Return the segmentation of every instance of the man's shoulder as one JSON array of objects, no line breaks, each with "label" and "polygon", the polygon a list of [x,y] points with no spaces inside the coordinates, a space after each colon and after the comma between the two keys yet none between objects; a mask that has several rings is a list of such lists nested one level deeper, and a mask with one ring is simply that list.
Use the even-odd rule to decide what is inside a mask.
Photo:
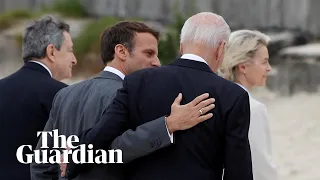
[{"label": "man's shoulder", "polygon": [[147,68],[136,71],[125,77],[125,79],[129,79],[131,80],[143,77],[147,77],[154,78],[153,75],[160,74],[165,74],[170,71],[170,67],[168,66],[160,66],[162,67],[157,67]]},{"label": "man's shoulder", "polygon": [[89,83],[90,80],[86,80],[84,81],[78,82],[65,87],[60,90],[57,94],[57,96],[62,96],[66,94],[68,94],[68,92],[74,91],[78,89],[80,89],[85,86],[85,85]]},{"label": "man's shoulder", "polygon": [[155,71],[153,70],[157,68],[146,68],[144,69],[138,70],[134,72],[133,72],[125,77],[125,79],[129,79],[137,77],[142,76],[147,73],[153,71]]},{"label": "man's shoulder", "polygon": [[122,84],[122,81],[114,80],[116,79],[107,78],[103,78],[91,77],[90,79],[84,80],[80,82],[73,84],[65,88],[63,88],[67,91],[75,90],[78,89],[89,88],[93,89],[108,88],[121,88]]},{"label": "man's shoulder", "polygon": [[56,80],[52,78],[49,78],[51,79],[47,82],[50,82],[52,85],[53,86],[57,88],[57,89],[61,89],[68,86],[67,84],[60,81]]},{"label": "man's shoulder", "polygon": [[234,82],[228,80],[214,73],[212,75],[216,81],[218,83],[216,84],[222,87],[220,88],[226,89],[230,89],[230,90],[242,93],[246,91],[245,90],[237,84]]},{"label": "man's shoulder", "polygon": [[40,91],[51,92],[55,92],[55,93],[59,90],[67,86],[68,85],[64,83],[56,80],[49,76],[38,74],[36,76],[28,71],[23,71],[20,69],[12,74],[0,80],[0,86],[12,87],[21,88],[23,87],[25,91],[36,91],[36,92]]},{"label": "man's shoulder", "polygon": [[0,79],[0,84],[7,84],[12,82],[16,83],[19,82],[23,82],[22,78],[27,76],[24,74],[23,73],[20,68],[19,71],[18,69],[15,73],[14,71],[13,73],[6,76]]},{"label": "man's shoulder", "polygon": [[89,93],[98,95],[99,94],[106,94],[113,93],[122,87],[122,83],[121,81],[117,81],[113,79],[99,78],[92,77],[92,78],[73,84],[70,85],[60,90],[56,95],[61,97],[66,96],[72,92],[73,95],[78,96],[84,96],[84,95]]},{"label": "man's shoulder", "polygon": [[[12,80],[13,79],[18,83],[26,83],[36,87],[33,88],[50,89],[55,90],[63,88],[67,86],[68,85],[64,83],[55,79],[48,74],[45,73],[40,71],[29,68],[25,68],[24,65],[22,68],[8,77],[8,79]],[[36,84],[38,85],[33,85]]]},{"label": "man's shoulder", "polygon": [[80,89],[87,83],[83,81],[81,82],[75,83],[60,89],[56,94],[54,99],[54,103],[57,103],[62,101],[66,98],[68,97],[70,99],[75,99],[72,97],[82,97],[79,92],[79,88]]},{"label": "man's shoulder", "polygon": [[68,86],[68,85],[62,82],[56,80],[50,77],[49,78],[43,79],[37,83],[40,83],[37,85],[36,84],[32,86],[37,86],[35,87],[33,88],[38,88],[37,92],[40,91],[45,91],[49,93],[50,92],[54,94],[55,94],[62,89]]},{"label": "man's shoulder", "polygon": [[237,100],[240,96],[248,96],[248,93],[241,87],[237,84],[231,81],[227,80],[222,77],[217,75],[218,74],[213,73],[212,76],[212,82],[214,87],[218,95],[219,93],[220,97],[224,98],[224,100],[232,101],[233,102]]}]

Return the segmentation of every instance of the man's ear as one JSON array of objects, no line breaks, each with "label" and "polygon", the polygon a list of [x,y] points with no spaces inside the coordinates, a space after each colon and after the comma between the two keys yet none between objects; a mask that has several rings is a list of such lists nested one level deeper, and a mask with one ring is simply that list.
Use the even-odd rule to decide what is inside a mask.
[{"label": "man's ear", "polygon": [[54,62],[55,60],[56,47],[55,49],[54,45],[50,44],[49,44],[46,49],[46,56],[48,57],[49,61]]},{"label": "man's ear", "polygon": [[180,57],[183,53],[183,48],[181,44],[180,45],[180,49],[179,47],[180,53]]},{"label": "man's ear", "polygon": [[116,56],[122,60],[125,60],[127,56],[127,52],[126,52],[127,50],[125,46],[121,44],[117,44],[114,49],[115,53],[115,57]]},{"label": "man's ear", "polygon": [[222,61],[224,57],[225,47],[226,43],[227,42],[223,40],[223,42],[222,40],[218,47],[217,51],[216,55],[217,53],[216,60],[218,61]]}]

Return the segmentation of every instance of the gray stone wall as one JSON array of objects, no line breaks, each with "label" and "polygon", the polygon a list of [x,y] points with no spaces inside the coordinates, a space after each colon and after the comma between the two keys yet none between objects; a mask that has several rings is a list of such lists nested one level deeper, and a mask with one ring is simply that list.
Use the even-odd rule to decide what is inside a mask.
[{"label": "gray stone wall", "polygon": [[[298,28],[310,31],[315,34],[320,34],[320,21],[317,20],[319,15],[320,1],[318,0],[81,0],[86,7],[87,11],[94,16],[105,16],[138,17],[149,20],[158,20],[164,22],[172,21],[174,6],[179,3],[178,9],[184,13],[193,13],[203,11],[211,11],[222,15],[233,27],[248,28],[265,27]],[[11,9],[20,8],[26,8],[35,10],[44,4],[49,4],[55,1],[53,0],[0,0],[0,12]]]},{"label": "gray stone wall", "polygon": [[270,89],[275,90],[281,93],[281,95],[290,95],[302,92],[315,93],[319,91],[320,79],[320,71],[319,73],[320,65],[320,43],[312,43],[312,44],[290,47],[282,49],[279,53],[275,59],[279,62],[274,67],[275,70],[274,73],[269,76],[267,85]]}]

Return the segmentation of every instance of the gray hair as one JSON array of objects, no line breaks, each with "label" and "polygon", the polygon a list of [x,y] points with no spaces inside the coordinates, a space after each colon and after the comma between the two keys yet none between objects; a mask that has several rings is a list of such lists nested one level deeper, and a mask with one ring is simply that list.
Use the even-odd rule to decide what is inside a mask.
[{"label": "gray hair", "polygon": [[51,44],[55,46],[59,51],[63,43],[64,39],[63,31],[69,32],[70,30],[69,25],[49,15],[43,17],[39,20],[30,22],[26,27],[23,37],[22,48],[22,57],[25,62],[32,60],[32,58],[36,58],[40,59],[46,57],[46,50],[47,46]]},{"label": "gray hair", "polygon": [[211,12],[202,12],[192,16],[188,19],[186,21],[181,31],[180,38],[180,43],[188,42],[201,43],[208,47],[214,47],[216,46],[223,40],[227,41],[229,37],[230,33],[230,28],[229,26],[223,18],[219,15],[215,14]]},{"label": "gray hair", "polygon": [[257,50],[262,46],[267,46],[270,40],[270,38],[266,35],[258,31],[246,30],[238,30],[231,33],[228,44],[227,44],[223,62],[219,70],[218,71],[220,75],[227,79],[231,81],[235,81],[236,79],[236,67],[240,64],[248,62],[252,60],[252,58]]}]

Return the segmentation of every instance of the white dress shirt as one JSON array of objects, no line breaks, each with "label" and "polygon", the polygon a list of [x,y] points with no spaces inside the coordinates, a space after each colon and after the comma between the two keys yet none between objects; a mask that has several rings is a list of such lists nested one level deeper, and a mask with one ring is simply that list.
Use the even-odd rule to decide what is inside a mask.
[{"label": "white dress shirt", "polygon": [[124,74],[119,70],[110,66],[106,66],[104,69],[104,71],[107,71],[115,74],[119,76],[120,78],[124,80],[125,76],[125,74]]},{"label": "white dress shirt", "polygon": [[31,62],[36,63],[44,67],[49,73],[52,78],[52,74],[49,68],[44,64],[38,61],[30,60],[32,61],[28,61]]},{"label": "white dress shirt", "polygon": [[208,64],[203,58],[197,55],[193,54],[185,54],[181,56],[181,59],[185,59],[192,60],[205,63]]},{"label": "white dress shirt", "polygon": [[[104,71],[107,71],[113,73],[117,75],[122,79],[124,80],[125,76],[125,74],[124,74],[120,71],[117,69],[110,66],[106,66],[104,69]],[[166,127],[171,143],[173,143],[173,134],[170,134],[168,128],[166,123]]]},{"label": "white dress shirt", "polygon": [[252,167],[254,180],[277,180],[278,178],[276,167],[272,159],[271,142],[270,131],[269,126],[267,109],[265,105],[253,98],[246,88],[238,83],[239,87],[240,86],[249,93],[250,111],[251,113],[250,118],[249,139],[251,151],[252,161]]}]

